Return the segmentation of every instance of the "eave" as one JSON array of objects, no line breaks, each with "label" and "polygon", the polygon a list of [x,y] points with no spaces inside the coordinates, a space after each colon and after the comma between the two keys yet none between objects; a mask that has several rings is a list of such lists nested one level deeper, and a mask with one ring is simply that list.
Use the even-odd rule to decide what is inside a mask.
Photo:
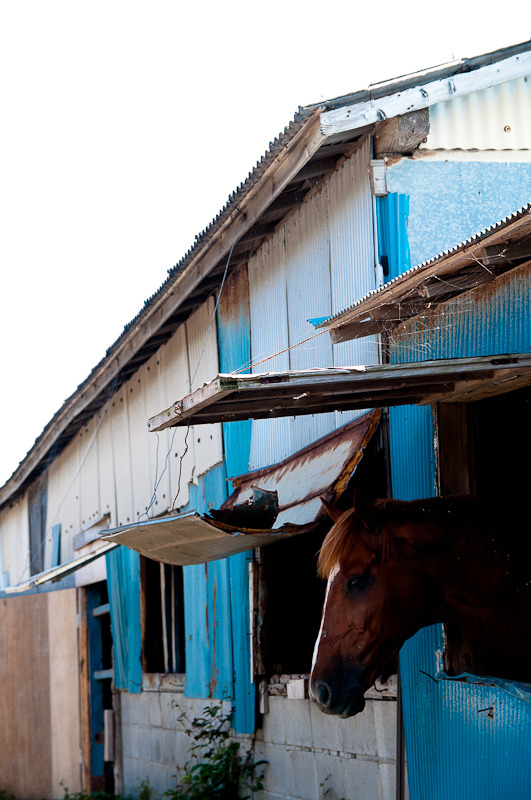
[{"label": "eave", "polygon": [[460,245],[420,265],[409,270],[381,288],[372,292],[345,310],[322,322],[318,327],[329,332],[332,342],[336,343],[387,331],[402,322],[433,309],[438,305],[466,291],[491,282],[508,271],[531,264],[531,204],[507,219],[478,234]]}]

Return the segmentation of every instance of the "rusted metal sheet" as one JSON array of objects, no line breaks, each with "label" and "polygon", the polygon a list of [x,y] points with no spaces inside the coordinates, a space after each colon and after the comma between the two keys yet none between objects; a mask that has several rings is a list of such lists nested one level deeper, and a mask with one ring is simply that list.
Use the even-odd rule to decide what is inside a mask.
[{"label": "rusted metal sheet", "polygon": [[172,564],[187,565],[203,563],[255,548],[314,529],[321,515],[321,495],[333,501],[341,495],[363,455],[364,450],[379,423],[380,411],[374,410],[321,439],[278,464],[233,479],[235,490],[229,499],[223,503],[218,511],[200,515],[196,511],[155,520],[150,520],[109,532],[104,538],[111,543],[125,545],[152,559]]},{"label": "rusted metal sheet", "polygon": [[426,262],[410,269],[392,280],[383,287],[367,294],[352,305],[321,323],[318,327],[329,331],[333,343],[345,341],[390,329],[400,323],[421,313],[432,311],[437,306],[460,294],[492,281],[501,275],[525,263],[530,263],[531,253],[531,203],[517,212],[448,251],[440,254]]}]

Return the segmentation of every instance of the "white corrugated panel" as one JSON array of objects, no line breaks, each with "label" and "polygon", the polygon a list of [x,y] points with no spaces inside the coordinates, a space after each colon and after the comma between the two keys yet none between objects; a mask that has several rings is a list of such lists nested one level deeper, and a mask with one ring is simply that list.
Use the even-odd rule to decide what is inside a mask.
[{"label": "white corrugated panel", "polygon": [[[248,264],[250,311],[251,325],[251,356],[253,365],[252,372],[263,372],[289,369],[289,353],[284,352],[289,343],[286,280],[286,260],[284,242],[284,227],[281,227],[259,250]],[[254,420],[252,425],[250,461],[250,470],[282,460],[293,452],[291,441],[291,428],[292,420],[288,418],[279,418],[275,420]],[[270,356],[275,356],[263,363],[258,363]]]},{"label": "white corrugated panel", "polygon": [[99,465],[98,448],[98,429],[101,422],[101,412],[91,419],[88,425],[83,428],[79,435],[79,442],[83,460],[80,472],[81,527],[82,531],[93,525],[101,516]]},{"label": "white corrugated panel", "polygon": [[67,446],[60,455],[53,460],[48,470],[48,483],[45,566],[50,563],[51,534],[53,525],[61,523],[61,561],[65,562],[74,558],[73,537],[81,531],[81,515],[80,464],[82,455],[81,442],[83,438],[79,433]]},{"label": "white corrugated panel", "polygon": [[[333,362],[332,345],[328,336],[311,337],[317,333],[307,320],[328,316],[331,312],[330,251],[328,229],[328,185],[323,189],[312,201],[302,205],[299,212],[287,220],[285,240],[289,341],[290,345],[302,343],[289,351],[289,369],[296,370],[330,366]],[[291,420],[291,453],[299,450],[335,428],[335,414],[326,414],[297,416]]]},{"label": "white corrugated panel", "polygon": [[30,563],[29,552],[29,518],[27,498],[27,492],[23,498],[10,507],[4,509],[0,514],[0,546],[2,550],[2,573],[8,573],[9,584],[13,585],[28,578],[30,573],[29,568]]},{"label": "white corrugated panel", "polygon": [[113,447],[113,458],[115,473],[116,497],[116,516],[118,526],[129,524],[135,520],[131,466],[131,450],[129,438],[128,409],[128,401],[127,384],[124,384],[116,393],[112,399],[108,415]]},{"label": "white corrugated panel", "polygon": [[[160,357],[160,370],[164,399],[160,406],[159,411],[189,393],[190,385],[186,332],[185,325],[178,328],[167,343],[157,352]],[[189,484],[192,479],[194,464],[194,445],[192,433],[188,434],[188,450],[185,444],[187,433],[187,428],[176,427],[172,429],[169,436],[167,449],[163,447],[165,463],[168,454],[167,464],[170,480],[170,506],[173,502],[176,508],[180,508],[186,505],[189,499]]]},{"label": "white corrugated panel", "polygon": [[[317,331],[308,323],[308,319],[326,317],[342,309],[374,288],[374,240],[371,196],[368,169],[370,152],[368,140],[332,177],[316,195],[294,212],[249,262],[249,283],[253,372],[378,363],[377,339],[350,342],[332,347],[327,336],[312,337]],[[255,469],[283,459],[357,415],[332,414],[253,421],[250,469]],[[261,363],[262,359],[274,354],[274,358]]]},{"label": "white corrugated panel", "polygon": [[[217,376],[219,369],[216,329],[214,315],[215,301],[211,296],[205,303],[190,316],[186,323],[186,333],[188,345],[188,352],[189,368],[192,384],[189,388],[193,391]],[[198,426],[190,431],[190,439],[193,433],[194,451],[194,478],[204,474],[214,466],[222,462],[223,456],[221,428],[219,424]]]},{"label": "white corrugated panel", "polygon": [[152,474],[150,459],[151,454],[148,441],[147,416],[144,400],[145,369],[141,367],[125,384],[125,390],[127,397],[127,414],[129,430],[130,454],[130,462],[118,465],[118,469],[130,469],[133,488],[133,504],[134,520],[137,520],[148,511],[154,487],[154,469]]},{"label": "white corrugated panel", "polygon": [[531,149],[531,80],[524,77],[463,96],[430,107],[430,131],[426,142],[421,144],[421,148],[433,150],[441,149],[486,150],[508,150]]},{"label": "white corrugated panel", "polygon": [[155,494],[150,498],[151,508],[148,516],[156,516],[170,508],[172,500],[171,496],[169,462],[172,454],[168,455],[172,442],[170,430],[156,434],[150,433],[147,428],[147,419],[157,413],[156,409],[163,409],[168,400],[165,390],[165,382],[161,367],[161,354],[159,350],[142,368],[142,383],[144,400],[145,426],[147,440],[151,487]]},{"label": "white corrugated panel", "polygon": [[101,514],[110,514],[109,526],[117,526],[116,505],[116,492],[114,458],[114,453],[110,421],[110,415],[111,403],[108,403],[103,412],[103,417],[98,432],[98,467]]}]

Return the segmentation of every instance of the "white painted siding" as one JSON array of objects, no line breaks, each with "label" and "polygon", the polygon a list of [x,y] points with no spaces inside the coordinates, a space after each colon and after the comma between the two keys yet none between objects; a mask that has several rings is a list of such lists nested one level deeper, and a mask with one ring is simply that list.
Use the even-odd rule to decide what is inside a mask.
[{"label": "white painted siding", "polygon": [[[215,320],[214,315],[215,301],[212,297],[192,314],[186,323],[186,330],[188,346],[189,371],[192,391],[201,387],[205,383],[215,378],[219,371],[219,367]],[[189,441],[193,439],[195,466],[194,478],[203,475],[216,464],[222,463],[223,457],[221,428],[219,424],[192,427],[190,432]]]},{"label": "white painted siding", "polygon": [[523,77],[430,107],[430,131],[426,142],[421,144],[421,148],[432,150],[438,149],[487,150],[508,150],[531,149],[531,78]]},{"label": "white painted siding", "polygon": [[87,453],[88,446],[94,446],[94,437],[85,436],[82,432],[74,438],[60,455],[53,460],[48,470],[47,522],[45,536],[45,569],[51,565],[52,527],[56,524],[61,523],[61,561],[65,562],[74,558],[73,537],[81,531],[80,468],[80,461]]},{"label": "white painted siding", "polygon": [[9,585],[13,585],[28,578],[30,573],[29,567],[30,563],[29,552],[29,520],[27,495],[12,506],[0,512],[0,540],[2,572],[8,574]]},{"label": "white painted siding", "polygon": [[[341,167],[314,197],[299,207],[257,253],[248,264],[251,320],[251,352],[254,372],[378,363],[377,339],[373,338],[331,346],[328,334],[311,338],[316,332],[307,320],[328,316],[342,309],[375,287],[374,258],[373,207],[368,171],[370,148],[368,140]],[[257,468],[279,461],[356,416],[356,412],[347,414],[330,414],[253,421],[250,468]],[[272,354],[278,354],[263,363],[258,363]]]},{"label": "white painted siding", "polygon": [[[211,324],[215,302],[210,298],[173,337],[112,396],[105,407],[82,429],[60,455],[53,460],[48,470],[47,523],[45,541],[45,568],[51,565],[52,526],[61,523],[61,563],[68,561],[80,553],[74,550],[73,542],[75,535],[94,527],[115,527],[133,522],[141,515],[157,516],[171,508],[174,500],[177,508],[185,505],[189,498],[189,484],[222,460],[221,425],[202,426],[189,430],[188,451],[181,464],[181,457],[185,449],[186,430],[177,429],[156,435],[148,432],[147,419],[189,392],[191,376],[195,372],[194,389],[218,374],[218,361],[215,324]],[[21,580],[28,547],[27,502],[22,511],[8,517],[9,534],[3,534],[4,568]],[[11,528],[24,531],[24,544],[20,546],[20,537],[15,541]],[[89,573],[87,569],[82,582],[87,583]],[[20,517],[25,514],[23,527]]]}]

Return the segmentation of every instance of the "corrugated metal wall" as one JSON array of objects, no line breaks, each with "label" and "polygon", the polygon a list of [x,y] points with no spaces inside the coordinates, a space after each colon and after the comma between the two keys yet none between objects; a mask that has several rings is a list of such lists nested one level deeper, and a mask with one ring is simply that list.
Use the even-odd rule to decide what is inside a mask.
[{"label": "corrugated metal wall", "polygon": [[28,499],[27,494],[11,507],[4,509],[0,514],[0,547],[2,551],[2,584],[6,586],[15,584],[29,577],[30,560],[29,555],[29,522]]},{"label": "corrugated metal wall", "polygon": [[[313,338],[289,351],[285,349],[301,343],[315,332],[309,323],[309,319],[330,316],[375,287],[373,209],[368,172],[370,149],[367,139],[354,155],[344,163],[316,195],[294,212],[248,263],[251,322],[251,352],[254,372],[378,363],[378,344],[374,338],[331,346],[327,336]],[[250,465],[253,469],[279,461],[344,423],[357,414],[331,414],[317,416],[254,421],[252,431]],[[263,363],[258,362],[274,354],[278,354]]]},{"label": "corrugated metal wall", "polygon": [[[466,685],[457,682],[436,680],[435,651],[442,645],[440,625],[423,630],[407,643],[400,653],[410,792],[412,800],[459,798],[470,800],[511,800],[528,798],[531,781],[531,763],[528,756],[531,743],[531,710],[528,704],[498,689]],[[393,363],[429,358],[499,354],[509,352],[528,352],[531,348],[531,268],[523,267],[508,273],[491,284],[463,294],[432,312],[399,327],[391,340],[391,354]],[[404,500],[435,494],[433,435],[430,409],[425,407],[390,408],[393,496]]]},{"label": "corrugated metal wall", "polygon": [[531,145],[530,137],[531,123],[531,81],[524,77],[463,96],[430,107],[430,131],[426,142],[419,146],[424,149],[503,150],[529,149]]}]

